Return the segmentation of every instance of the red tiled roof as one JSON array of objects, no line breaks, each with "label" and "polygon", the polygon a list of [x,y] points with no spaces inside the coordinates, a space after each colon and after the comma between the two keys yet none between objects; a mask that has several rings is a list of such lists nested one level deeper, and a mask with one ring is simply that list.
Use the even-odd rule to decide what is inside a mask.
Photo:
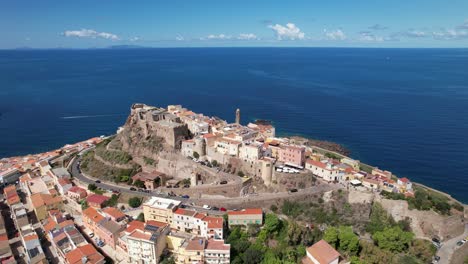
[{"label": "red tiled roof", "polygon": [[142,230],[144,229],[145,223],[137,220],[134,220],[127,225],[127,230],[126,228],[125,232],[130,233],[137,229]]},{"label": "red tiled roof", "polygon": [[307,248],[308,253],[314,257],[319,263],[323,264],[327,264],[340,257],[340,254],[324,240],[320,240],[320,241],[316,243],[310,247]]},{"label": "red tiled roof", "polygon": [[408,179],[405,177],[401,178],[399,180],[404,183],[406,183],[410,182],[409,179]]},{"label": "red tiled roof", "polygon": [[105,202],[110,199],[109,197],[101,195],[95,194],[93,194],[87,197],[87,202],[90,203],[102,205]]},{"label": "red tiled roof", "polygon": [[90,244],[85,245],[77,248],[71,251],[65,255],[65,258],[68,264],[81,264],[83,259],[81,258],[86,257],[88,261],[88,262],[85,263],[90,263],[92,264],[104,261],[104,257]]},{"label": "red tiled roof", "polygon": [[90,219],[96,223],[97,223],[105,219],[104,216],[103,216],[97,212],[97,210],[91,207],[88,208],[82,211],[82,215],[89,219]]},{"label": "red tiled roof", "polygon": [[125,215],[123,212],[116,208],[112,207],[108,207],[104,209],[103,208],[103,212],[107,214],[116,219],[122,218],[126,216]]},{"label": "red tiled roof", "polygon": [[70,192],[81,194],[81,193],[85,193],[85,194],[87,193],[86,190],[77,186],[74,186],[70,188],[69,191]]},{"label": "red tiled roof", "polygon": [[307,159],[306,162],[307,164],[311,164],[311,165],[319,167],[324,169],[326,168],[326,164],[319,161],[316,161],[311,159]]},{"label": "red tiled roof", "polygon": [[248,208],[240,211],[230,211],[229,210],[228,215],[249,215],[253,214],[257,215],[259,214],[263,214],[263,212],[261,208]]},{"label": "red tiled roof", "polygon": [[216,217],[208,216],[204,218],[203,217],[203,221],[208,223],[207,226],[209,228],[217,228],[215,229],[223,228],[223,223],[224,219],[221,217]]}]

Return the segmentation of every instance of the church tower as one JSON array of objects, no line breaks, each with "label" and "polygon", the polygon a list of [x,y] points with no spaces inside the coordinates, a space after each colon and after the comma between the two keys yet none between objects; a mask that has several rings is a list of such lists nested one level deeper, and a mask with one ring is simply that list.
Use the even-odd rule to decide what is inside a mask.
[{"label": "church tower", "polygon": [[235,122],[236,124],[240,124],[240,110],[239,107],[236,111],[236,115]]}]

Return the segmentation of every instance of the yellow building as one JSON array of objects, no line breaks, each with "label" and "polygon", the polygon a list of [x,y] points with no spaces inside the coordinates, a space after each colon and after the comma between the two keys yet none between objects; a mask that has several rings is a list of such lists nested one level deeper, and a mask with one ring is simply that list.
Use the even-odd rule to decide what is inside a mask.
[{"label": "yellow building", "polygon": [[58,196],[54,197],[52,195],[48,194],[36,193],[38,194],[34,194],[30,197],[37,219],[40,221],[46,218],[47,218],[47,212],[50,210],[62,210],[63,205],[63,201],[62,197]]},{"label": "yellow building", "polygon": [[162,198],[157,197],[153,197],[143,205],[143,211],[146,221],[151,220],[172,224],[173,212],[177,209],[181,202],[177,200]]}]

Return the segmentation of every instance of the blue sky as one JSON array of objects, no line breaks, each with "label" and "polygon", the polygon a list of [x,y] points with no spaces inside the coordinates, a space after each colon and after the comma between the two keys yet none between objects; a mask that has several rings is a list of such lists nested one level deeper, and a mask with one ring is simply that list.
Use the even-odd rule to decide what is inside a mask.
[{"label": "blue sky", "polygon": [[104,47],[112,45],[136,45],[158,47],[292,46],[331,47],[468,47],[468,0],[463,0],[404,0],[378,0],[306,1],[245,1],[241,0],[231,1],[216,0],[212,1],[195,0],[143,1],[64,1],[40,0],[42,1],[4,0],[0,2],[0,48],[32,47],[37,48],[53,48],[57,47],[74,48]]}]

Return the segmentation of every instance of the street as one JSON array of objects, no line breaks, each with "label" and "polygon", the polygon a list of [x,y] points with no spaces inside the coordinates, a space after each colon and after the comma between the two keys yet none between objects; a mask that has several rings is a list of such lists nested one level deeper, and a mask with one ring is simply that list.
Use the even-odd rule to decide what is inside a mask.
[{"label": "street", "polygon": [[459,247],[455,244],[462,239],[466,238],[468,235],[468,224],[466,224],[465,227],[465,232],[461,235],[446,241],[442,242],[442,247],[438,250],[437,255],[441,258],[439,263],[442,264],[449,264],[453,254],[457,248]]}]

